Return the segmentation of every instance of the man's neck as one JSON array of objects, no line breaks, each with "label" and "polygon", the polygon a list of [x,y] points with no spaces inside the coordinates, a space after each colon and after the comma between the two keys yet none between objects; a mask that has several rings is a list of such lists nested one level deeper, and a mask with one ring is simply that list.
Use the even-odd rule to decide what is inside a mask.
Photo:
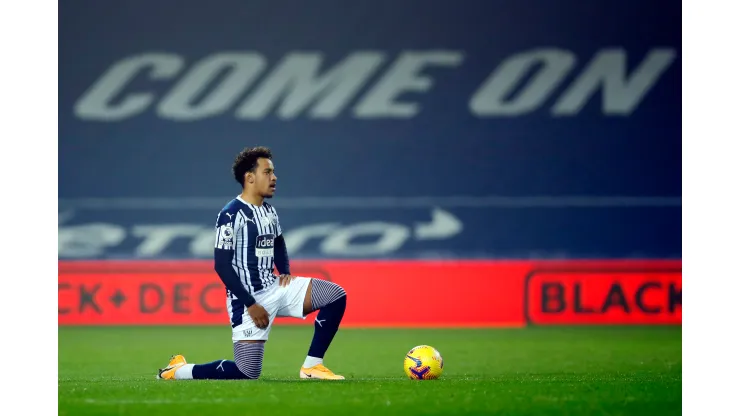
[{"label": "man's neck", "polygon": [[264,198],[263,196],[257,195],[247,193],[247,191],[243,191],[240,196],[244,201],[248,203],[256,206],[260,206],[263,204]]}]

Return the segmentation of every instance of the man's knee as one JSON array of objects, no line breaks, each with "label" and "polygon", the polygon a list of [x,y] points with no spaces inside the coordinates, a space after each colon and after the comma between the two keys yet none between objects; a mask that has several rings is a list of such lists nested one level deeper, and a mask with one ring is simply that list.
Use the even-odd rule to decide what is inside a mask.
[{"label": "man's knee", "polygon": [[312,287],[312,299],[311,299],[313,310],[319,309],[323,307],[347,296],[345,289],[341,286],[333,282],[325,281],[327,280],[314,279]]},{"label": "man's knee", "polygon": [[240,370],[244,376],[244,379],[253,380],[258,380],[261,374],[261,367],[258,369],[252,369]]},{"label": "man's knee", "polygon": [[346,291],[342,286],[335,283],[335,284],[337,288],[338,293],[340,294],[339,297],[346,297],[347,295]]},{"label": "man's knee", "polygon": [[234,347],[235,361],[240,372],[248,379],[258,379],[261,374],[264,354],[264,341],[247,341],[236,343]]}]

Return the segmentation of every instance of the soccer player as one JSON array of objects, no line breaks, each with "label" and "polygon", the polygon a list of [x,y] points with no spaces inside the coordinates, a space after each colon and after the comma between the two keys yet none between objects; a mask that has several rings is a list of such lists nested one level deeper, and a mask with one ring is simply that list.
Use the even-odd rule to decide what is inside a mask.
[{"label": "soccer player", "polygon": [[[256,379],[261,375],[265,344],[276,316],[288,316],[303,319],[313,311],[319,310],[314,323],[314,334],[305,360],[299,371],[300,378],[342,380],[343,376],[335,374],[323,365],[323,358],[339,327],[346,308],[346,293],[340,285],[320,279],[294,276],[290,274],[289,261],[281,226],[275,208],[265,201],[273,196],[276,190],[276,177],[270,149],[263,147],[245,148],[238,154],[232,166],[234,177],[242,186],[242,193],[224,206],[217,218],[214,255],[216,272],[226,287],[226,301],[232,329],[234,361],[221,360],[200,364],[188,364],[182,355],[174,355],[166,367],[158,371],[158,378],[171,380],[192,379]],[[273,273],[273,266],[277,267],[280,276]]]}]

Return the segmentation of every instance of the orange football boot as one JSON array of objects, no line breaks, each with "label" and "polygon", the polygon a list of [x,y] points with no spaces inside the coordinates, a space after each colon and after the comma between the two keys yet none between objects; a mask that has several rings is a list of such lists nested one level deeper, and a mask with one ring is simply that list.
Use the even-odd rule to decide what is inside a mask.
[{"label": "orange football boot", "polygon": [[171,358],[167,367],[159,370],[157,377],[158,379],[175,380],[175,371],[187,363],[183,355],[175,355],[171,357]]}]

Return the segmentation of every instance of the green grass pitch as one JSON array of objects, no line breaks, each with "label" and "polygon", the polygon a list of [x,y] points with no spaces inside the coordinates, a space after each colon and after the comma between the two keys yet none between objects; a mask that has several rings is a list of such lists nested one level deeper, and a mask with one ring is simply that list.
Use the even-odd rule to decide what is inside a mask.
[{"label": "green grass pitch", "polygon": [[[59,415],[313,415],[504,415],[681,415],[682,360],[680,327],[564,327],[508,329],[341,329],[325,358],[325,365],[348,378],[344,381],[299,380],[297,375],[311,340],[313,327],[274,326],[266,348],[262,378],[255,381],[156,381],[157,368],[165,366],[171,354],[182,353],[191,364],[233,358],[229,327],[59,327]],[[402,367],[404,355],[412,346],[430,344],[442,353],[445,365],[442,379],[433,381],[406,380]]]}]

